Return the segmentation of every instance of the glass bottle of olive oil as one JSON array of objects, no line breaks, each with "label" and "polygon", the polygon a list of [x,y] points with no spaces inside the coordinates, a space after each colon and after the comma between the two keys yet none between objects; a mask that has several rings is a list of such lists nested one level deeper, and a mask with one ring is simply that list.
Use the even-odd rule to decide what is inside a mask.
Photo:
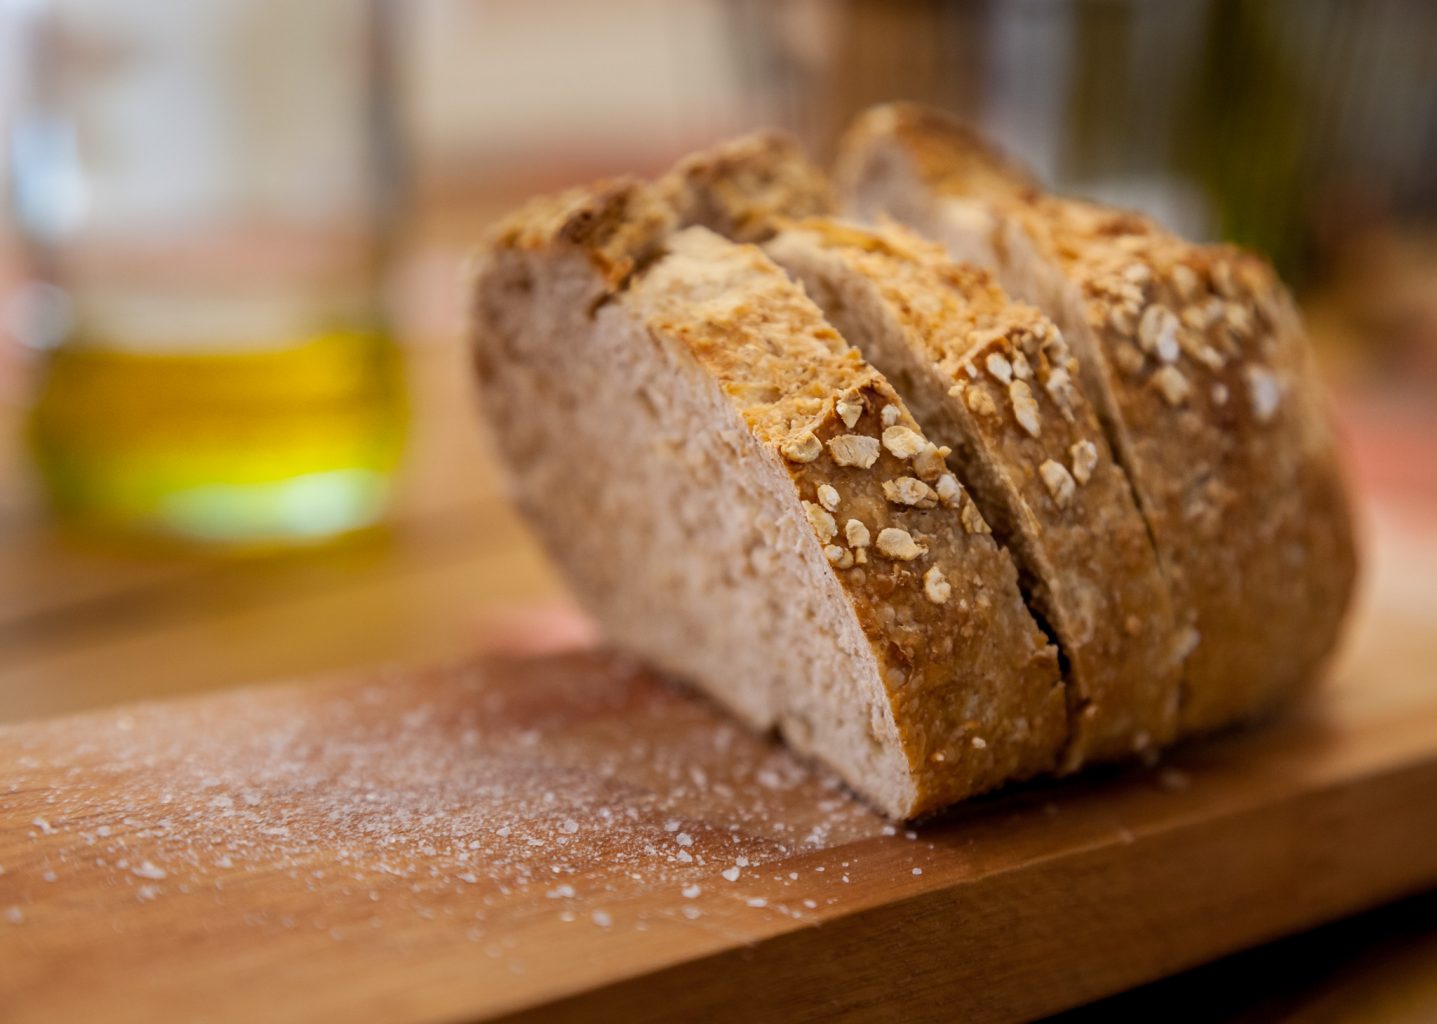
[{"label": "glass bottle of olive oil", "polygon": [[246,545],[305,541],[365,527],[382,517],[404,434],[405,404],[399,356],[386,324],[382,295],[395,180],[384,3],[349,0],[216,0],[119,5],[103,0],[52,0],[20,7],[24,93],[8,142],[12,207],[30,257],[29,283],[11,303],[11,322],[40,363],[29,431],[36,466],[59,516],[88,528]]}]

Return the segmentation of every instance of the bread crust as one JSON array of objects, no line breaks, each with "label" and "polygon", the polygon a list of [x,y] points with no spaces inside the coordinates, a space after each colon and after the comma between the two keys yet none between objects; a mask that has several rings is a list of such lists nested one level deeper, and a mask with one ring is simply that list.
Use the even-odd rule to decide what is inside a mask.
[{"label": "bread crust", "polygon": [[1070,731],[1063,767],[1125,756],[1169,742],[1175,733],[1180,661],[1170,594],[1126,479],[1115,463],[1095,414],[1075,381],[1076,364],[1056,327],[1034,308],[1009,301],[985,271],[953,263],[940,248],[897,226],[869,230],[817,217],[784,229],[767,246],[779,263],[798,275],[838,328],[899,386],[932,437],[953,449],[948,461],[958,478],[972,487],[980,506],[1021,567],[1029,600],[1048,623],[1067,659]]},{"label": "bread crust", "polygon": [[1181,617],[1190,630],[1181,721],[1183,732],[1198,732],[1264,714],[1311,679],[1334,647],[1352,590],[1356,564],[1347,498],[1310,352],[1293,303],[1266,263],[1234,248],[1186,243],[1140,215],[1041,193],[1028,176],[948,118],[910,105],[877,108],[859,118],[844,144],[840,171],[849,200],[869,210],[882,206],[930,236],[961,235],[966,254],[986,255],[1010,290],[1036,302],[1058,322],[1079,358],[1083,380],[1138,497]]},{"label": "bread crust", "polygon": [[827,176],[806,158],[796,140],[785,133],[767,132],[740,137],[682,159],[658,181],[659,191],[675,211],[680,226],[703,225],[728,238],[743,242],[759,242],[773,234],[777,220],[829,213],[836,209],[836,198]]}]

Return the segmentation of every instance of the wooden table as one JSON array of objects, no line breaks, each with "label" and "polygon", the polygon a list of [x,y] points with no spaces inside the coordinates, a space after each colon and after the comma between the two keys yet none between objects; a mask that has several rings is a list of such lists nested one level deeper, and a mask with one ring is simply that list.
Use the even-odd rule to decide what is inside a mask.
[{"label": "wooden table", "polygon": [[[393,524],[386,530],[314,551],[237,558],[178,551],[138,552],[62,535],[47,524],[21,479],[11,430],[5,438],[5,496],[0,511],[0,721],[15,721],[250,683],[338,673],[385,664],[439,663],[465,659],[478,647],[527,642],[532,623],[567,619],[524,618],[515,609],[562,601],[562,591],[530,537],[503,503],[474,429],[462,354],[452,340],[411,347],[418,411],[413,452]],[[1329,965],[1325,984],[1293,984],[1282,990],[1283,1005],[1315,1013],[1333,1006],[1391,1020],[1430,1018],[1437,1007],[1437,989],[1427,978],[1437,958],[1437,929],[1404,921],[1373,925],[1370,919],[1338,933],[1320,932],[1304,938],[1308,959]],[[1241,985],[1236,977],[1281,978],[1285,945],[1192,980],[1191,974],[1164,984],[1193,986],[1180,995],[1187,1005],[1256,1011],[1273,1003],[1272,984]],[[1411,588],[1402,606],[1437,608],[1437,562],[1418,514],[1382,507],[1383,558],[1407,566],[1397,586]],[[1092,996],[1190,964],[1191,959],[1155,956],[1142,971],[1110,974],[1086,990]],[[1350,899],[1361,877],[1361,864],[1347,866],[1344,894],[1325,912],[1290,919],[1305,924],[1366,903]],[[884,853],[886,838],[875,835],[872,856],[914,860],[903,869],[952,870],[915,849]],[[680,974],[668,997],[679,1000],[692,979]],[[861,833],[878,827],[865,818],[842,818]],[[1408,891],[1390,879],[1395,888],[1376,887],[1366,899]],[[1013,812],[1043,814],[1046,796]],[[1156,782],[1156,790],[1185,784],[1180,773]],[[1119,999],[1174,998],[1142,990]],[[981,971],[1002,974],[1003,963],[983,963]],[[914,877],[914,894],[935,891]],[[739,971],[752,984],[763,976]],[[0,943],[10,941],[0,921]]]}]

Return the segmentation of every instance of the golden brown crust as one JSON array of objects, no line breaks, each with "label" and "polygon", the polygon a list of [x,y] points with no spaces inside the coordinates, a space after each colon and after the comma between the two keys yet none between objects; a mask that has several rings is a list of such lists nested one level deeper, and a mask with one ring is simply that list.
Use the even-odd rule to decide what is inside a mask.
[{"label": "golden brown crust", "polygon": [[1021,602],[1012,560],[996,545],[971,498],[947,473],[940,450],[929,442],[891,386],[836,334],[798,287],[758,249],[688,232],[677,244],[688,254],[702,255],[712,277],[691,273],[666,281],[660,295],[643,295],[653,276],[665,273],[663,260],[635,287],[651,329],[678,339],[721,385],[754,431],[787,468],[834,574],[848,593],[876,656],[919,792],[917,813],[1053,767],[1067,728],[1055,654]]},{"label": "golden brown crust", "polygon": [[494,225],[485,237],[484,250],[511,248],[537,250],[556,244],[586,256],[609,286],[618,286],[639,263],[650,256],[674,224],[673,210],[658,198],[646,184],[635,178],[617,178],[532,199]]},{"label": "golden brown crust", "polygon": [[835,210],[835,198],[826,174],[807,160],[795,139],[782,133],[761,133],[738,138],[688,157],[676,164],[658,183],[660,192],[676,211],[681,226],[701,225],[737,241],[756,242],[772,234],[776,219],[824,214]]},{"label": "golden brown crust", "polygon": [[1034,308],[1009,301],[984,271],[955,264],[937,247],[896,226],[872,231],[816,218],[786,229],[770,244],[780,262],[821,263],[836,276],[815,290],[821,305],[839,282],[866,289],[885,310],[901,351],[880,351],[876,338],[864,338],[864,311],[845,308],[855,299],[851,290],[836,302],[836,323],[903,387],[913,409],[933,436],[955,450],[949,460],[959,478],[973,487],[990,521],[1015,552],[1029,580],[1030,595],[1055,631],[1069,663],[1072,728],[1065,764],[1121,756],[1169,741],[1175,730],[1178,687],[1177,638],[1169,592],[1126,479],[1114,462],[1096,416],[1074,381],[1076,366],[1056,328]]},{"label": "golden brown crust", "polygon": [[1332,650],[1352,587],[1356,566],[1347,503],[1306,341],[1290,299],[1265,263],[1229,247],[1193,245],[1175,237],[1143,216],[1037,193],[1029,179],[942,116],[920,116],[907,108],[883,108],[861,118],[844,151],[851,187],[860,188],[865,167],[907,156],[912,189],[939,200],[950,196],[980,203],[991,219],[995,259],[1014,261],[1015,244],[1023,245],[1068,283],[1062,296],[1041,296],[1075,347],[1090,395],[1098,402],[1116,450],[1134,485],[1194,648],[1187,664],[1182,729],[1192,733],[1263,713],[1307,679]]}]

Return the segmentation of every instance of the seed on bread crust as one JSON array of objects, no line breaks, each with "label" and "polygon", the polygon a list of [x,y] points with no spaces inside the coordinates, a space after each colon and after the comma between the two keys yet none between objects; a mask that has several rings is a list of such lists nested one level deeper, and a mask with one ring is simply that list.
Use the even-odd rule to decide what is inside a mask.
[{"label": "seed on bread crust", "polygon": [[896,424],[900,416],[900,409],[896,406],[891,404],[885,405],[881,412],[880,417],[882,425],[886,428],[891,427]]},{"label": "seed on bread crust", "polygon": [[1178,406],[1185,402],[1192,388],[1184,375],[1175,366],[1165,365],[1154,372],[1151,381],[1170,406]]},{"label": "seed on bread crust", "polygon": [[923,450],[913,457],[912,463],[915,473],[924,480],[935,480],[946,468],[946,457],[952,452],[948,446],[938,447],[930,442]]},{"label": "seed on bread crust", "polygon": [[997,407],[990,394],[986,391],[978,387],[970,387],[965,389],[965,403],[971,411],[978,415],[991,416],[996,415]]},{"label": "seed on bread crust", "polygon": [[964,493],[963,489],[953,474],[946,473],[940,476],[935,486],[936,493],[944,505],[951,506],[956,505]]},{"label": "seed on bread crust", "polygon": [[936,507],[939,497],[932,487],[917,478],[905,476],[883,482],[882,487],[885,497],[890,503],[926,509]]},{"label": "seed on bread crust", "polygon": [[866,548],[870,544],[871,538],[870,533],[866,525],[856,518],[849,518],[845,524],[844,531],[846,539],[850,547],[858,549]]},{"label": "seed on bread crust", "polygon": [[847,428],[851,429],[855,426],[863,411],[864,407],[862,401],[855,398],[844,397],[837,400],[835,404],[835,411]]},{"label": "seed on bread crust", "polygon": [[836,489],[831,484],[821,484],[817,489],[818,502],[826,511],[833,512],[837,510],[840,498]]},{"label": "seed on bread crust", "polygon": [[991,529],[984,519],[972,500],[963,501],[960,511],[960,520],[966,531],[970,533],[981,534],[991,534]]},{"label": "seed on bread crust", "polygon": [[828,448],[835,462],[841,466],[852,466],[865,469],[871,468],[878,458],[880,447],[878,439],[873,437],[855,434],[844,434],[832,438],[828,443]]},{"label": "seed on bread crust", "polygon": [[1013,379],[1013,370],[1012,365],[1006,357],[1000,353],[994,352],[988,355],[985,361],[985,365],[989,373],[995,378],[1005,384],[1011,383]]},{"label": "seed on bread crust", "polygon": [[899,561],[912,561],[926,553],[927,549],[916,542],[909,532],[901,528],[887,527],[879,532],[876,545],[880,553],[891,559]]},{"label": "seed on bread crust", "polygon": [[1253,414],[1258,421],[1267,422],[1273,417],[1280,403],[1281,395],[1280,381],[1274,373],[1263,366],[1256,364],[1251,364],[1243,368],[1247,381]]},{"label": "seed on bread crust", "polygon": [[808,520],[822,543],[826,544],[837,535],[837,525],[831,513],[812,502],[804,501],[803,506]]},{"label": "seed on bread crust", "polygon": [[1039,466],[1039,473],[1050,495],[1061,510],[1069,507],[1076,493],[1076,484],[1074,478],[1067,468],[1054,460],[1048,459]]},{"label": "seed on bread crust", "polygon": [[790,437],[783,442],[780,448],[781,454],[790,461],[797,463],[810,463],[816,460],[822,451],[822,444],[811,430],[805,430],[800,433]]},{"label": "seed on bread crust", "polygon": [[935,565],[929,568],[923,576],[924,592],[928,599],[936,604],[945,604],[951,596],[952,590],[951,584],[947,581],[939,567]]},{"label": "seed on bread crust", "polygon": [[905,426],[895,425],[886,428],[883,433],[882,445],[895,457],[906,460],[910,459],[922,452],[928,444],[920,434]]},{"label": "seed on bread crust", "polygon": [[1040,435],[1041,424],[1038,406],[1030,388],[1024,381],[1014,380],[1009,386],[1009,394],[1015,416],[1018,422],[1029,435],[1036,438]]},{"label": "seed on bread crust", "polygon": [[1098,462],[1099,454],[1096,446],[1092,441],[1084,439],[1073,444],[1070,448],[1070,453],[1072,461],[1072,476],[1079,485],[1084,485],[1090,480]]}]

